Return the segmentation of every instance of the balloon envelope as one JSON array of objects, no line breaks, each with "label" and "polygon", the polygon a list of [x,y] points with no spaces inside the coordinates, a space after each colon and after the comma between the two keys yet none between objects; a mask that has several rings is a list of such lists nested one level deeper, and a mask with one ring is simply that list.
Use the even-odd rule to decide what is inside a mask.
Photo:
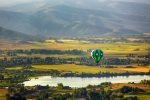
[{"label": "balloon envelope", "polygon": [[99,49],[95,49],[97,50],[93,50],[91,53],[91,55],[95,62],[98,63],[100,62],[103,56],[103,51]]}]

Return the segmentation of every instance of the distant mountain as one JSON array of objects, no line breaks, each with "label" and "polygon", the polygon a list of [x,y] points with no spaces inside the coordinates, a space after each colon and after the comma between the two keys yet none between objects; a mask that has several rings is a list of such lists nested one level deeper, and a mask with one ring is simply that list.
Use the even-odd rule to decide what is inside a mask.
[{"label": "distant mountain", "polygon": [[31,3],[24,4],[11,7],[4,8],[0,8],[0,26],[19,32],[29,34],[35,35],[54,36],[74,36],[78,37],[85,36],[94,36],[98,37],[107,36],[131,35],[139,35],[148,32],[150,32],[150,8],[149,4],[142,3],[128,2],[102,2],[101,4],[93,6],[93,8],[92,8],[89,3],[88,5],[84,4],[80,7],[77,7],[77,5],[70,5],[66,4],[52,5],[46,0],[44,0],[48,2],[39,4]]},{"label": "distant mountain", "polygon": [[39,37],[28,35],[18,32],[7,29],[0,27],[0,40],[13,41],[29,41],[38,40],[39,38]]}]

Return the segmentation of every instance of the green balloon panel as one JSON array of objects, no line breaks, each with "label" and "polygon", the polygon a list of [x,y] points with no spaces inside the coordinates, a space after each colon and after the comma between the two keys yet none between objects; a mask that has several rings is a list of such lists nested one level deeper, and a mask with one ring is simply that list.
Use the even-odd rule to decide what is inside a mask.
[{"label": "green balloon panel", "polygon": [[102,50],[98,49],[94,50],[91,52],[91,55],[95,62],[98,63],[100,62],[103,56],[104,55]]}]

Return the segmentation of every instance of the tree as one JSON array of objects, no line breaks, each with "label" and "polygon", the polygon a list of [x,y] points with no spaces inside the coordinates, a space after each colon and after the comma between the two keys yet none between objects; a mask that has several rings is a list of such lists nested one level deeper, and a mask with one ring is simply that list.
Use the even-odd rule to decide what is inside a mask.
[{"label": "tree", "polygon": [[141,79],[140,84],[143,84],[150,85],[150,80],[144,80],[146,79],[142,80]]},{"label": "tree", "polygon": [[88,91],[88,96],[89,100],[100,100],[100,94],[94,91],[90,91],[89,93]]},{"label": "tree", "polygon": [[62,83],[58,83],[57,85],[58,89],[63,89],[63,84]]},{"label": "tree", "polygon": [[4,80],[4,77],[1,73],[0,76],[0,80]]},{"label": "tree", "polygon": [[6,94],[6,100],[10,100],[10,94]]}]

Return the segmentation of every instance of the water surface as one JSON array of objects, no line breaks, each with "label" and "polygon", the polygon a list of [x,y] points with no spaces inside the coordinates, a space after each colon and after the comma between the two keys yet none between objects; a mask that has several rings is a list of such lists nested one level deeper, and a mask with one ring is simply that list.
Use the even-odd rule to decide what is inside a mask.
[{"label": "water surface", "polygon": [[99,78],[95,77],[89,78],[73,77],[56,77],[46,76],[40,77],[37,79],[33,78],[29,81],[26,81],[24,82],[25,86],[31,86],[38,85],[47,86],[45,85],[53,86],[57,86],[58,83],[63,83],[64,86],[77,87],[85,87],[89,85],[89,84],[92,85],[98,85],[103,82],[119,83],[124,83],[133,82],[137,83],[144,79],[148,79],[146,80],[150,79],[150,75],[132,75],[128,76],[124,76],[110,77],[103,77]]}]

